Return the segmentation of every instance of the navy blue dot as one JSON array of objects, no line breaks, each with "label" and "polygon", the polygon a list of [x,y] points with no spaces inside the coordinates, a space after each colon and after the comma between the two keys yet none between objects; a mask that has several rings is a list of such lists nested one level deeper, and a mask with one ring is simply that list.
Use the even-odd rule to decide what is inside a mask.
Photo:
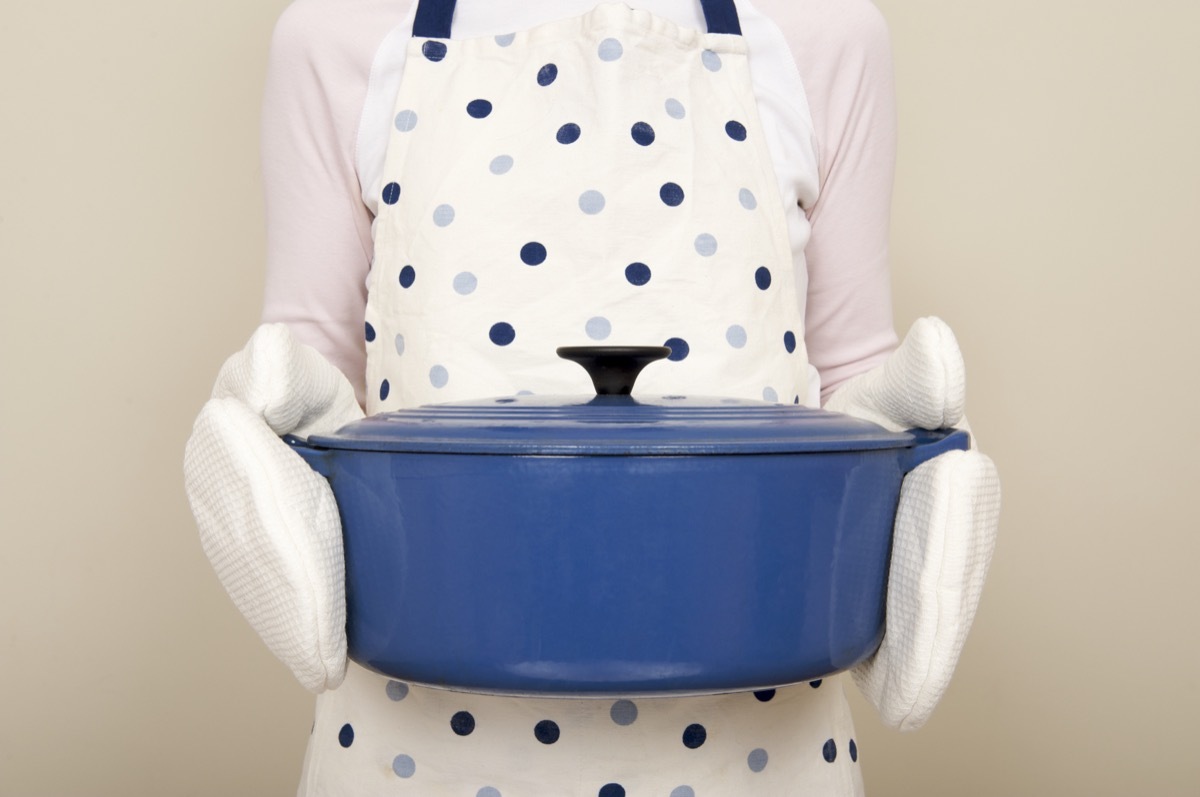
[{"label": "navy blue dot", "polygon": [[690,348],[686,341],[680,338],[672,338],[665,341],[663,345],[671,349],[671,353],[668,357],[669,360],[678,362],[684,360],[690,352]]},{"label": "navy blue dot", "polygon": [[818,679],[809,683],[809,686],[814,689],[819,688],[822,683],[822,679]]},{"label": "navy blue dot", "polygon": [[770,287],[772,279],[771,274],[768,268],[764,266],[757,268],[755,275],[755,281],[758,288],[762,290],[766,290]]},{"label": "navy blue dot", "polygon": [[852,761],[857,762],[858,756],[858,749],[855,740],[852,738],[849,742],[849,753]]},{"label": "navy blue dot", "polygon": [[399,282],[402,287],[407,289],[413,285],[415,281],[415,271],[414,267],[410,265],[406,265],[401,270],[399,274]]},{"label": "navy blue dot", "polygon": [[556,65],[551,62],[541,67],[537,75],[537,83],[543,87],[548,86],[554,82],[558,74],[558,69]]},{"label": "navy blue dot", "polygon": [[705,743],[707,736],[707,732],[703,725],[697,724],[691,724],[683,731],[682,740],[684,746],[690,749],[697,749]]},{"label": "navy blue dot", "polygon": [[552,720],[543,720],[536,724],[534,731],[535,736],[539,742],[549,745],[557,742],[560,736],[560,730],[558,725]]},{"label": "navy blue dot", "polygon": [[684,193],[682,187],[672,182],[668,182],[663,184],[660,190],[660,199],[667,205],[673,207],[680,205],[684,199]]},{"label": "navy blue dot", "polygon": [[794,398],[794,402],[792,402],[796,405],[800,405],[800,398],[797,394]]},{"label": "navy blue dot", "polygon": [[[785,347],[788,353],[793,353],[796,348],[796,335],[790,330],[785,333],[783,338]],[[819,686],[820,681],[815,681],[815,685]]]},{"label": "navy blue dot", "polygon": [[744,141],[747,136],[746,128],[740,123],[736,121],[729,121],[725,126],[725,130],[731,139],[738,141]]},{"label": "navy blue dot", "polygon": [[488,101],[484,99],[477,99],[468,103],[467,108],[467,112],[471,117],[479,119],[487,117],[492,111],[492,104]]},{"label": "navy blue dot", "polygon": [[523,246],[520,252],[521,260],[526,264],[532,266],[539,265],[545,261],[547,256],[547,250],[543,244],[536,242],[529,242]]},{"label": "navy blue dot", "polygon": [[392,205],[398,201],[401,193],[401,188],[398,182],[389,182],[383,189],[382,194],[382,198],[385,204]]},{"label": "navy blue dot", "polygon": [[436,41],[427,41],[422,46],[422,54],[429,60],[433,62],[439,62],[447,55],[447,48],[444,43]]},{"label": "navy blue dot", "polygon": [[598,797],[626,797],[626,790],[620,785],[616,783],[610,783],[602,786],[598,793]]},{"label": "navy blue dot", "polygon": [[826,762],[832,763],[836,760],[837,753],[836,742],[832,739],[828,739],[824,744],[822,750],[822,754]]},{"label": "navy blue dot", "polygon": [[515,330],[510,324],[503,322],[495,323],[490,329],[489,334],[490,341],[499,346],[506,346],[513,342],[515,338]]},{"label": "navy blue dot", "polygon": [[628,265],[625,270],[625,276],[629,283],[636,286],[641,286],[647,284],[651,277],[651,270],[645,263],[636,262]]},{"label": "navy blue dot", "polygon": [[390,393],[390,382],[386,379],[381,382],[379,393],[380,401],[385,401]]},{"label": "navy blue dot", "polygon": [[754,691],[755,698],[761,702],[767,702],[771,700],[776,696],[776,689],[770,689],[766,690]]},{"label": "navy blue dot", "polygon": [[655,134],[653,128],[648,123],[642,122],[636,122],[631,129],[631,134],[634,141],[641,146],[649,146],[655,140]]},{"label": "navy blue dot", "polygon": [[459,711],[453,715],[450,721],[451,728],[456,735],[461,736],[468,736],[475,730],[475,719],[468,711]]},{"label": "navy blue dot", "polygon": [[562,144],[571,144],[578,140],[581,134],[580,126],[571,122],[560,127],[557,132],[556,137],[557,141]]},{"label": "navy blue dot", "polygon": [[354,731],[351,725],[348,723],[342,726],[338,734],[338,741],[343,748],[348,748],[352,745],[354,738]]},{"label": "navy blue dot", "polygon": [[368,321],[365,324],[365,338],[367,342],[371,342],[375,340],[376,336],[376,332],[372,325]]}]

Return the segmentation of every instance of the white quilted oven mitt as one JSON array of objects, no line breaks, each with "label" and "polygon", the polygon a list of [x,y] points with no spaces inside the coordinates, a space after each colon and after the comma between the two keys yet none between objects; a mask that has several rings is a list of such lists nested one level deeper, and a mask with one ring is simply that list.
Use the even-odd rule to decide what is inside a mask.
[{"label": "white quilted oven mitt", "polygon": [[316,351],[297,342],[284,324],[261,325],[244,349],[223,364],[211,397],[197,418],[185,452],[185,484],[205,552],[234,603],[271,650],[309,691],[320,692],[340,685],[346,669],[344,570],[340,519],[330,486],[279,438],[283,434],[307,435],[331,431],[363,416],[349,381]]},{"label": "white quilted oven mitt", "polygon": [[[911,731],[924,725],[947,688],[975,614],[995,544],[1000,506],[1000,483],[993,462],[972,446],[972,450],[947,452],[915,468],[903,481],[895,526],[887,596],[885,636],[877,653],[851,671],[856,683],[889,727]],[[938,318],[922,318],[915,323],[901,345],[883,365],[844,384],[829,399],[824,408],[869,420],[894,431],[917,427],[928,429],[964,426],[965,377],[961,353],[950,328]]]}]

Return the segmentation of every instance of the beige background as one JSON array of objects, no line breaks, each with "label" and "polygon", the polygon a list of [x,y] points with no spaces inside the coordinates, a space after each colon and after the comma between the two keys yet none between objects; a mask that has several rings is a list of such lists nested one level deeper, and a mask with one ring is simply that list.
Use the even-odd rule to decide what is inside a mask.
[{"label": "beige background", "polygon": [[[902,141],[893,224],[898,325],[932,312],[948,319],[960,336],[970,370],[970,416],[1006,483],[1002,538],[977,624],[945,702],[925,730],[906,736],[886,730],[856,701],[863,765],[871,795],[1193,795],[1200,793],[1198,587],[1196,372],[1200,202],[1200,7],[1190,0],[1157,0],[1137,5],[1111,0],[879,0],[894,32]],[[0,402],[0,684],[0,795],[285,795],[293,792],[310,719],[310,698],[267,653],[227,600],[200,551],[181,487],[182,444],[221,360],[249,335],[258,313],[263,250],[256,122],[269,32],[285,0],[128,0],[116,3],[67,2],[6,3],[0,18],[0,311],[4,374]]]}]

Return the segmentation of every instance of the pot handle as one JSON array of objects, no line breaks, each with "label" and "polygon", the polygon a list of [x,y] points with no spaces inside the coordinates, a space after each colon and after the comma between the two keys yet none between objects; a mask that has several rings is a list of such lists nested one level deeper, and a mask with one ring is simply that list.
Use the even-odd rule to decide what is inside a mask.
[{"label": "pot handle", "polygon": [[665,346],[573,346],[556,348],[558,356],[575,362],[587,370],[598,395],[629,395],[639,374],[646,365],[669,356],[672,350]]},{"label": "pot handle", "polygon": [[906,474],[922,464],[946,452],[957,450],[968,450],[970,446],[970,434],[965,430],[950,428],[936,430],[910,429],[907,433],[915,436],[914,445],[905,451],[901,459],[901,472]]},{"label": "pot handle", "polygon": [[327,479],[331,476],[332,470],[330,458],[331,449],[316,447],[310,444],[306,438],[302,438],[292,434],[282,435],[282,440],[296,453],[317,473]]}]

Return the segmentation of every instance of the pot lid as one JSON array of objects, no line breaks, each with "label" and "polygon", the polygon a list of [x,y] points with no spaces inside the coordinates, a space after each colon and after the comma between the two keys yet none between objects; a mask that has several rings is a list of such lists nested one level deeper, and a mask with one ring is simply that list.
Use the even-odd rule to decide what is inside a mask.
[{"label": "pot lid", "polygon": [[597,389],[597,396],[513,396],[431,405],[380,414],[349,424],[331,435],[312,435],[308,444],[328,448],[389,452],[536,455],[666,455],[808,453],[904,448],[913,445],[916,438],[907,432],[893,433],[873,423],[825,410],[731,398],[689,396],[631,397],[632,383],[643,366],[670,353],[664,347],[572,347],[559,350],[560,355],[586,365]]}]

